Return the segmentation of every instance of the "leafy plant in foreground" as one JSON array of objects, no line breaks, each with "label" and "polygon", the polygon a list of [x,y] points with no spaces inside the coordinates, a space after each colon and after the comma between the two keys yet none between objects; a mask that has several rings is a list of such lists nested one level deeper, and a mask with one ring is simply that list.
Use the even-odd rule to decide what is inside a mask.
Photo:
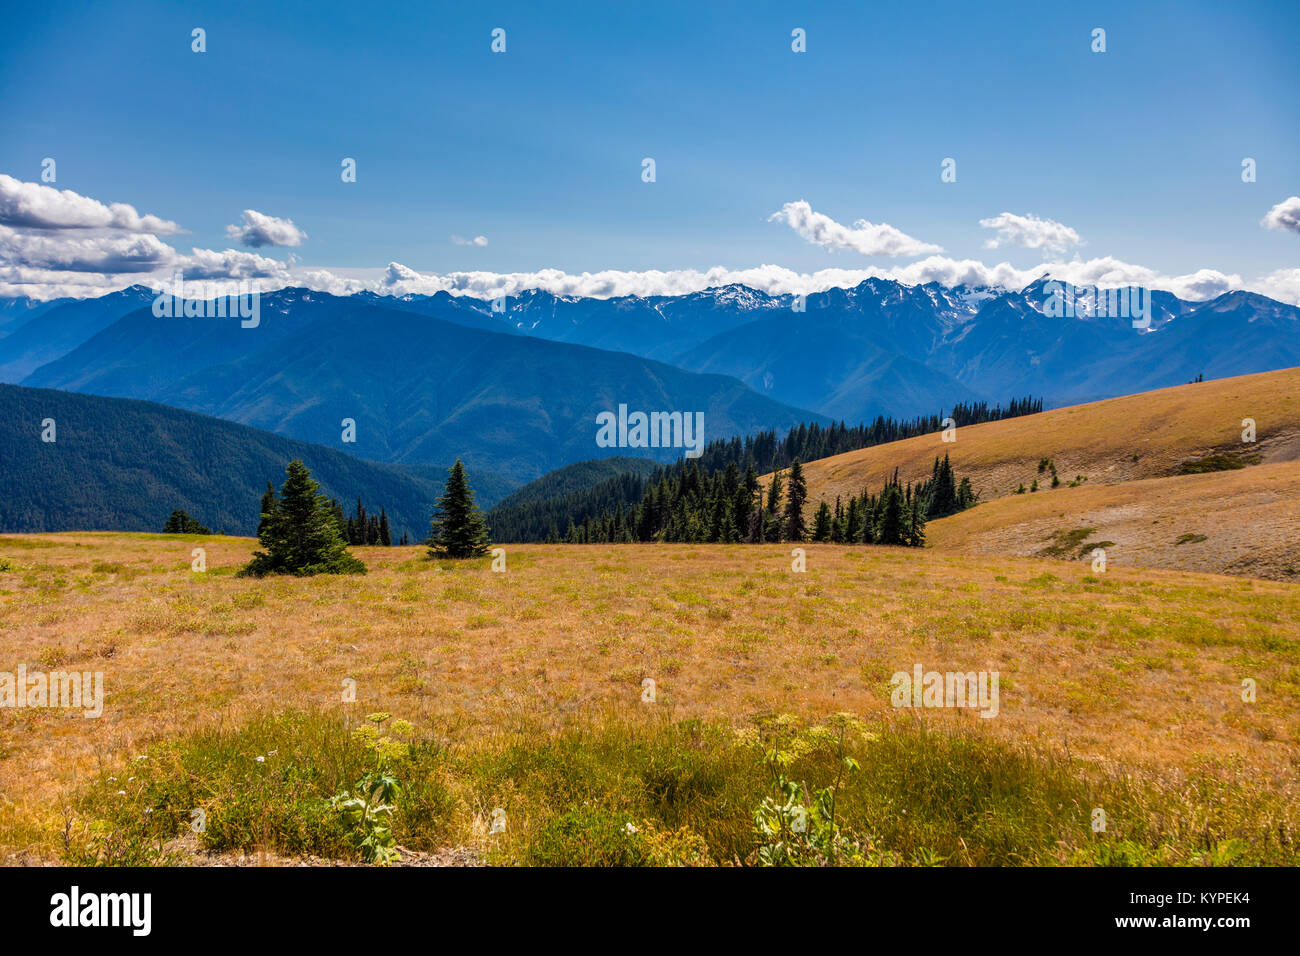
[{"label": "leafy plant in foreground", "polygon": [[[338,812],[364,862],[384,865],[396,861],[400,856],[392,830],[393,816],[402,791],[401,783],[390,769],[391,761],[406,754],[406,745],[380,734],[380,726],[392,716],[387,713],[372,713],[366,718],[373,726],[359,727],[354,734],[364,742],[375,761],[374,766],[358,780],[350,792],[346,790],[328,799],[329,806]],[[404,721],[394,721],[394,733],[408,733],[410,725]]]},{"label": "leafy plant in foreground", "polygon": [[763,866],[864,865],[867,861],[863,848],[843,833],[836,819],[836,799],[846,776],[858,773],[859,763],[845,753],[845,739],[848,732],[865,733],[865,727],[851,715],[841,714],[834,717],[837,728],[837,775],[834,784],[810,794],[806,782],[787,777],[787,770],[798,758],[816,746],[815,735],[827,733],[827,728],[814,728],[802,734],[795,732],[790,718],[778,717],[767,726],[763,741],[764,759],[772,777],[772,793],[765,797],[753,814],[757,847],[753,860]]}]

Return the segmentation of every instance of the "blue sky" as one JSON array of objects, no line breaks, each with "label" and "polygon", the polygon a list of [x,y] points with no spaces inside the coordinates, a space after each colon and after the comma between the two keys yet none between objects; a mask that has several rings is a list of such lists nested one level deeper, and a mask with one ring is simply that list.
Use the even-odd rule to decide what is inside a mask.
[{"label": "blue sky", "polygon": [[[174,221],[188,232],[162,238],[179,250],[240,248],[225,233],[246,208],[291,221],[308,236],[296,248],[258,247],[257,255],[347,274],[397,261],[421,273],[743,269],[771,263],[795,271],[900,267],[917,260],[817,245],[771,215],[795,200],[847,227],[861,218],[943,248],[943,256],[1031,269],[1044,260],[1114,258],[1172,276],[1208,269],[1249,278],[1300,267],[1300,233],[1260,226],[1269,209],[1300,193],[1300,4],[957,3],[740,3],[410,4],[399,14],[372,3],[299,4],[45,3],[16,8],[0,37],[0,174],[39,183],[43,157],[57,159],[57,187]],[[1054,220],[1076,231],[1082,241],[1053,255],[1012,244],[984,248],[995,233],[978,222],[1005,212]],[[340,182],[341,158],[357,159],[357,183]],[[191,52],[191,28],[206,29],[207,53]],[[944,157],[957,161],[957,183],[939,181]],[[807,53],[791,52],[791,29],[807,31]],[[1257,182],[1241,182],[1242,158],[1257,160]],[[641,182],[642,157],[656,159],[656,183]],[[506,53],[489,50],[494,27],[506,29]],[[1090,51],[1095,27],[1106,29],[1106,53]],[[452,237],[486,237],[487,245],[458,245]]]}]

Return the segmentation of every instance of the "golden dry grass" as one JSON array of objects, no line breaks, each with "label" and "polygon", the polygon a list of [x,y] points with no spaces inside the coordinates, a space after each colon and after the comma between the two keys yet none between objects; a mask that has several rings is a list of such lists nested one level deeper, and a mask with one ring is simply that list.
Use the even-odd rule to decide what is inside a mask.
[{"label": "golden dry grass", "polygon": [[[1266,780],[1296,771],[1300,736],[1300,587],[1284,583],[1118,567],[1094,576],[1084,564],[886,548],[808,546],[807,573],[792,573],[788,546],[511,546],[506,574],[493,573],[486,562],[443,564],[424,560],[419,548],[355,549],[371,570],[363,577],[247,579],[232,576],[256,545],[251,539],[76,533],[0,537],[0,554],[14,569],[0,574],[0,668],[103,670],[108,700],[102,720],[48,710],[0,710],[0,852],[51,852],[41,838],[59,828],[61,804],[96,770],[199,726],[286,708],[384,710],[417,722],[449,721],[464,740],[524,727],[556,726],[589,712],[664,713],[740,722],[757,712],[888,714],[890,674],[921,662],[927,669],[1001,672],[1001,716],[983,721],[972,712],[925,712],[925,720],[1059,745],[1088,760],[1177,770],[1207,759],[1239,762]],[[208,572],[190,571],[190,550],[206,547]],[[658,703],[641,704],[641,681],[656,680]],[[357,680],[357,704],[340,702],[344,678]],[[1258,703],[1241,701],[1241,681],[1258,682]]]},{"label": "golden dry grass", "polygon": [[[1300,369],[1289,369],[1159,390],[958,429],[955,441],[945,443],[937,433],[851,452],[804,464],[811,501],[861,493],[864,487],[876,492],[897,467],[902,482],[928,478],[935,457],[948,453],[958,475],[969,478],[983,502],[1014,493],[1019,484],[1043,478],[1036,470],[1040,458],[1053,458],[1063,483],[1083,474],[1088,484],[1113,483],[1173,475],[1183,461],[1194,460],[1221,449],[1258,454],[1262,463],[1300,460]],[[1256,441],[1252,446],[1241,442],[1242,420],[1250,417],[1256,422]]]},{"label": "golden dry grass", "polygon": [[[878,491],[896,468],[903,483],[928,478],[936,456],[949,455],[958,477],[969,477],[982,503],[974,510],[929,524],[926,535],[931,548],[969,554],[1035,556],[1045,551],[1056,534],[1078,528],[1094,528],[1087,540],[1114,544],[1107,557],[1116,564],[1297,580],[1300,568],[1300,368],[1171,388],[958,429],[952,443],[935,433],[806,463],[809,519],[820,501]],[[1236,470],[1184,475],[1180,466],[1222,454],[1247,466]],[[1044,458],[1053,460],[1062,484],[1051,489],[1051,473],[1037,470]],[[1242,420],[1255,420],[1256,442],[1242,442]],[[1183,535],[1206,536],[1204,541],[1177,543]],[[1038,480],[1038,492],[1014,493]]]},{"label": "golden dry grass", "polygon": [[927,542],[936,549],[982,555],[1038,556],[1054,546],[1063,532],[1088,529],[1092,531],[1063,557],[1085,557],[1097,544],[1106,543],[1107,564],[1239,574],[1300,582],[1300,462],[1282,462],[1236,470],[1106,485],[1085,484],[1004,497],[927,525]]}]

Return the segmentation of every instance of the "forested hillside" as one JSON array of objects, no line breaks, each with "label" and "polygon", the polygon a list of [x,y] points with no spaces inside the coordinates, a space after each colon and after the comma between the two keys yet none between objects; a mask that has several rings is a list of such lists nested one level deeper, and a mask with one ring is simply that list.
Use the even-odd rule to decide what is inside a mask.
[{"label": "forested hillside", "polygon": [[[710,442],[697,460],[676,463],[648,474],[629,470],[583,485],[575,476],[598,473],[600,462],[580,463],[589,467],[580,473],[563,469],[531,484],[492,509],[488,516],[495,539],[503,541],[678,540],[761,541],[781,540],[771,528],[749,528],[751,509],[742,498],[754,498],[753,486],[745,496],[738,496],[740,474],[764,474],[790,467],[794,461],[806,462],[942,430],[948,421],[958,427],[1041,412],[1042,400],[1028,397],[990,408],[987,403],[959,404],[947,415],[922,416],[904,422],[881,417],[868,426],[800,424],[783,437],[771,430],[746,437]],[[880,495],[888,495],[897,480],[885,482]],[[859,526],[855,537],[843,540],[863,540],[866,526]],[[723,499],[730,501],[730,518],[723,513]]]},{"label": "forested hillside", "polygon": [[239,425],[151,403],[0,385],[0,532],[25,532],[82,530],[161,531],[173,511],[179,509],[215,532],[254,535],[259,521],[259,502],[268,482],[282,483],[287,462],[300,457],[322,484],[323,492],[346,503],[361,497],[376,511],[383,507],[393,538],[421,539],[428,533],[429,516],[447,473],[437,468],[416,469],[364,461],[340,452]]}]

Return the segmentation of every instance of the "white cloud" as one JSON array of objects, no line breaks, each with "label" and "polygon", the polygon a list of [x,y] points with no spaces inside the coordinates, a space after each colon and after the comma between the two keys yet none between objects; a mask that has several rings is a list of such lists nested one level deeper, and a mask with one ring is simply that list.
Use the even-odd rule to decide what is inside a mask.
[{"label": "white cloud", "polygon": [[1268,274],[1252,284],[1251,289],[1276,300],[1290,304],[1300,305],[1300,268],[1279,270]]},{"label": "white cloud", "polygon": [[464,246],[471,246],[484,247],[489,244],[488,239],[484,236],[480,235],[470,239],[466,239],[456,235],[452,235],[451,240],[454,244]]},{"label": "white cloud", "polygon": [[264,278],[276,280],[265,287],[291,284],[291,272],[283,262],[253,253],[231,249],[220,251],[192,248],[190,256],[176,256],[172,269],[179,268],[186,279],[241,279]]},{"label": "white cloud", "polygon": [[780,210],[769,217],[768,221],[784,222],[808,242],[830,249],[848,249],[866,256],[913,256],[941,252],[942,247],[920,241],[887,224],[875,224],[859,219],[850,228],[824,214],[814,211],[806,200],[786,203]]},{"label": "white cloud", "polygon": [[85,298],[98,297],[123,288],[135,282],[148,283],[137,276],[120,276],[111,274],[74,272],[46,270],[0,262],[0,295],[9,296],[26,295],[36,299],[46,299],[64,297]]},{"label": "white cloud", "polygon": [[1272,207],[1261,222],[1266,228],[1300,233],[1300,196],[1292,196]]},{"label": "white cloud", "polygon": [[270,216],[252,209],[245,209],[242,214],[242,224],[233,224],[226,227],[226,236],[254,248],[267,246],[298,247],[307,235],[290,220]]},{"label": "white cloud", "polygon": [[356,270],[348,277],[323,269],[295,272],[293,281],[321,291],[347,295],[364,289],[390,295],[449,293],[486,299],[537,288],[561,296],[604,298],[624,296],[680,295],[731,284],[742,284],[770,294],[809,294],[835,287],[852,287],[871,277],[896,280],[911,285],[930,283],[1019,290],[1046,272],[1063,281],[1082,286],[1114,287],[1136,285],[1170,291],[1184,299],[1202,301],[1235,289],[1247,289],[1300,305],[1300,270],[1278,273],[1247,283],[1241,277],[1207,269],[1184,275],[1167,275],[1109,257],[1083,261],[1045,263],[1023,270],[1004,262],[991,265],[977,260],[933,256],[900,267],[821,270],[808,274],[768,264],[748,269],[725,269],[630,272],[618,271],[572,274],[556,270],[521,273],[467,272],[421,273],[397,262],[382,270]]},{"label": "white cloud", "polygon": [[[44,299],[61,296],[98,296],[134,283],[157,286],[179,272],[188,280],[256,279],[273,288],[289,284],[292,274],[287,264],[247,251],[192,248],[186,256],[157,237],[183,231],[174,223],[152,216],[140,216],[133,207],[123,204],[107,205],[72,192],[20,181],[0,173],[0,295],[26,295]],[[251,245],[278,244],[297,245],[305,236],[292,222],[245,210],[243,227],[229,227]]]},{"label": "white cloud", "polygon": [[769,264],[746,269],[615,271],[573,274],[554,269],[525,273],[462,272],[422,273],[396,262],[382,268],[337,270],[288,267],[283,263],[247,252],[195,250],[168,263],[168,267],[149,274],[124,273],[119,275],[51,270],[7,263],[0,245],[0,295],[30,295],[36,298],[100,295],[138,281],[144,284],[167,278],[178,265],[187,279],[256,278],[264,291],[296,285],[344,296],[365,290],[390,295],[449,293],[486,299],[537,288],[562,296],[604,298],[623,296],[680,295],[737,283],[771,294],[804,294],[854,286],[869,278],[891,279],[911,285],[930,283],[1018,290],[1045,273],[1080,286],[1114,287],[1136,285],[1169,291],[1187,300],[1202,301],[1239,289],[1253,291],[1289,304],[1300,305],[1300,269],[1280,270],[1252,280],[1209,269],[1174,276],[1108,257],[1072,262],[1046,262],[1024,270],[1005,262],[990,264],[977,260],[933,256],[903,266],[887,268],[827,269],[808,274]]},{"label": "white cloud", "polygon": [[25,228],[54,230],[65,229],[114,229],[133,233],[174,234],[184,231],[175,223],[150,215],[140,216],[133,206],[122,203],[105,204],[68,190],[62,190],[36,183],[23,182],[0,173],[0,224]]},{"label": "white cloud", "polygon": [[[685,294],[737,283],[773,294],[803,294],[854,286],[873,276],[902,282],[1021,289],[1044,272],[1080,286],[1142,285],[1200,301],[1237,289],[1253,291],[1300,306],[1300,269],[1279,270],[1251,280],[1209,269],[1174,276],[1110,257],[1064,262],[1046,262],[1029,269],[935,255],[901,266],[829,269],[804,274],[769,263],[746,269],[604,271],[573,274],[554,269],[518,273],[468,272],[422,273],[394,261],[386,267],[333,270],[301,267],[247,251],[192,248],[185,256],[144,227],[155,226],[163,233],[180,231],[176,225],[119,204],[106,206],[88,198],[0,175],[0,295],[29,295],[35,298],[98,296],[134,283],[159,286],[179,269],[187,280],[256,280],[264,291],[297,284],[341,295],[367,290],[390,295],[447,293],[487,298],[539,288],[561,296],[602,298]],[[814,211],[803,201],[789,204],[773,216],[820,246],[854,249],[865,254],[916,255],[940,250],[886,226],[860,222],[850,229]],[[262,244],[295,245],[305,236],[292,223],[246,209],[243,226],[231,226],[243,240],[247,229]],[[1062,240],[1075,233],[1057,222],[1006,214],[980,223],[998,229],[1015,226],[1027,237],[1032,227],[1046,250],[1053,235]],[[1300,213],[1300,197],[1292,197],[1272,209],[1264,223],[1290,229]],[[480,236],[464,242],[485,246],[488,239]]]},{"label": "white cloud", "polygon": [[0,225],[0,260],[11,265],[54,271],[121,273],[145,273],[166,266],[176,257],[175,251],[153,235],[70,235],[66,233],[23,232]]},{"label": "white cloud", "polygon": [[289,272],[284,263],[252,253],[229,249],[222,251],[194,248],[189,256],[182,255],[153,235],[106,235],[74,236],[58,234],[23,232],[0,226],[0,261],[8,266],[26,268],[47,272],[101,273],[106,275],[129,274],[151,274],[178,269],[197,278],[289,277]]},{"label": "white cloud", "polygon": [[996,237],[985,242],[986,248],[995,249],[1005,243],[1032,249],[1042,249],[1046,252],[1059,255],[1071,247],[1082,244],[1079,234],[1074,229],[1054,220],[1040,218],[1031,214],[1024,216],[1004,212],[998,216],[979,220],[980,226],[997,230]]}]

